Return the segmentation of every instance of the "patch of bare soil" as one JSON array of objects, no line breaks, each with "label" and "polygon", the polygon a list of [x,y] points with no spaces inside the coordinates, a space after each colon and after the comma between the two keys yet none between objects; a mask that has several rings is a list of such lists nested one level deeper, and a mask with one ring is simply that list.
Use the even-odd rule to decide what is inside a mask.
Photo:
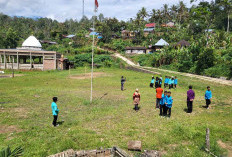
[{"label": "patch of bare soil", "polygon": [[[91,73],[87,73],[85,74],[77,75],[73,75],[68,78],[75,79],[90,79],[91,77]],[[94,72],[93,74],[93,78],[105,76],[109,76],[110,75],[103,73],[105,72]]]},{"label": "patch of bare soil", "polygon": [[16,108],[12,109],[12,110],[15,114],[17,117],[23,118],[27,118],[28,117],[27,114],[27,109],[25,108],[20,107]]},{"label": "patch of bare soil", "polygon": [[226,156],[231,157],[232,157],[232,146],[229,145],[225,143],[220,140],[218,140],[217,143],[220,147],[227,150],[228,151],[228,155]]},{"label": "patch of bare soil", "polygon": [[[2,74],[4,75],[0,75],[0,78],[12,78],[12,75],[10,74]],[[14,74],[14,77],[23,76],[23,74]]]},{"label": "patch of bare soil", "polygon": [[23,131],[21,130],[23,129],[19,129],[17,126],[11,125],[12,126],[5,125],[0,125],[0,134],[9,133],[17,132],[16,133]]}]

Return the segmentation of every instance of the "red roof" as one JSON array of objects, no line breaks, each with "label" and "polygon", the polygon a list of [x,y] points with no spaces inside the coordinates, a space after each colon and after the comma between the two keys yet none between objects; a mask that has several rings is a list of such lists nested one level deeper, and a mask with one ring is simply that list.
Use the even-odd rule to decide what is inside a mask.
[{"label": "red roof", "polygon": [[148,23],[150,24],[146,24],[145,27],[150,28],[151,28],[155,27],[156,23]]}]

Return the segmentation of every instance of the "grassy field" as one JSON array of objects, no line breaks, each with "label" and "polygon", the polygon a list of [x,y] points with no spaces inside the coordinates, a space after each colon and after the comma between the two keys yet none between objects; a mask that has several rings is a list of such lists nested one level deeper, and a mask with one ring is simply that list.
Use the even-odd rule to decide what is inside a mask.
[{"label": "grassy field", "polygon": [[[23,76],[13,78],[0,78],[0,148],[8,146],[14,147],[21,146],[24,148],[24,156],[28,157],[37,156],[45,156],[57,153],[71,148],[75,150],[82,150],[95,149],[100,147],[107,148],[114,146],[118,146],[123,149],[127,150],[127,142],[130,140],[141,140],[143,149],[150,150],[158,150],[162,152],[164,156],[211,156],[204,151],[205,141],[205,131],[208,126],[210,128],[211,152],[219,156],[228,154],[227,150],[222,148],[217,142],[223,143],[225,148],[231,148],[232,144],[232,112],[231,108],[232,98],[231,93],[232,87],[225,86],[205,81],[178,76],[179,82],[178,90],[172,90],[172,95],[174,99],[171,118],[160,118],[158,109],[155,112],[155,90],[149,87],[151,74],[140,73],[126,70],[113,68],[109,69],[98,69],[99,77],[94,78],[94,100],[93,104],[89,104],[90,86],[90,79],[83,79],[84,67],[71,71],[71,79],[68,71],[34,72],[22,72]],[[64,120],[63,124],[56,128],[52,127],[51,100],[53,96],[58,96],[58,106],[60,110],[58,121]],[[186,92],[189,84],[193,85],[196,94],[196,98],[192,114],[187,114],[184,110],[186,107]],[[133,110],[132,99],[132,94],[136,88],[139,88],[141,95],[141,109],[137,113]],[[210,85],[213,93],[212,108],[207,110],[201,106],[205,106],[204,94],[207,85]],[[123,75],[127,77],[126,88],[125,92],[120,91],[120,77]],[[90,72],[89,68],[86,72]],[[163,73],[163,77],[167,74]]]}]

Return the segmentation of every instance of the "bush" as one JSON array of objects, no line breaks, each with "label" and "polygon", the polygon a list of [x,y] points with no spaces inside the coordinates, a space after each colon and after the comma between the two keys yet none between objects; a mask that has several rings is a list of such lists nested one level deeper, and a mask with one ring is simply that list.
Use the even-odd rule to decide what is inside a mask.
[{"label": "bush", "polygon": [[[91,53],[86,53],[84,54],[80,54],[76,55],[74,59],[75,65],[77,67],[79,67],[83,66],[87,64],[91,64],[92,62],[92,57]],[[109,67],[112,65],[112,58],[108,55],[94,55],[94,64],[102,64]]]},{"label": "bush", "polygon": [[230,67],[226,65],[222,64],[223,65],[217,65],[213,67],[206,69],[205,69],[203,73],[208,76],[213,77],[219,77],[223,76],[229,78],[230,78]]}]

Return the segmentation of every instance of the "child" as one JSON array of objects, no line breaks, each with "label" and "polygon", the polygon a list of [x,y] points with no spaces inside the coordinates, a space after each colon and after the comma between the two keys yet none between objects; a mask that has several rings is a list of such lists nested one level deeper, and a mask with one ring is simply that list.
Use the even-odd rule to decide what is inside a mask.
[{"label": "child", "polygon": [[123,75],[121,78],[121,91],[125,90],[124,89],[124,83],[126,82],[126,78],[124,79]]},{"label": "child", "polygon": [[171,91],[167,92],[167,95],[165,101],[165,105],[167,108],[168,113],[168,117],[172,116],[171,115],[171,110],[173,102],[173,100],[171,96],[171,92],[169,92]]},{"label": "child", "polygon": [[171,84],[171,88],[174,88],[174,77],[172,75]]},{"label": "child", "polygon": [[53,115],[54,119],[53,118],[53,123],[52,123],[54,127],[59,126],[59,124],[57,124],[57,122],[59,110],[56,103],[58,100],[58,98],[57,97],[53,97],[53,101],[51,105]]},{"label": "child", "polygon": [[164,91],[164,95],[163,93],[162,96],[160,103],[160,116],[166,115],[166,111],[165,100],[167,95],[167,91]]},{"label": "child", "polygon": [[134,108],[136,112],[140,109],[139,108],[138,106],[140,102],[140,94],[138,89],[136,89],[135,93],[133,95],[133,102],[135,106],[135,108]]},{"label": "child", "polygon": [[159,84],[157,89],[156,90],[156,99],[157,97],[156,102],[156,108],[159,108],[160,106],[160,101],[162,97],[163,89],[162,89],[160,84]]},{"label": "child", "polygon": [[151,88],[154,88],[154,76],[152,76],[152,79],[150,85]]},{"label": "child", "polygon": [[162,75],[160,75],[159,82],[159,83],[162,87]]},{"label": "child", "polygon": [[175,89],[176,89],[178,82],[178,80],[176,76],[175,75],[174,84]]},{"label": "child", "polygon": [[193,101],[195,98],[195,93],[192,89],[192,87],[190,84],[189,89],[187,92],[187,113],[192,113],[193,105]]},{"label": "child", "polygon": [[166,75],[165,77],[164,87],[165,89],[168,85],[169,79]]},{"label": "child", "polygon": [[210,89],[210,86],[207,86],[207,90],[206,90],[205,94],[206,106],[208,110],[209,108],[210,103],[211,105],[212,93]]},{"label": "child", "polygon": [[159,83],[159,79],[160,78],[156,77],[155,86],[155,88],[157,88]]},{"label": "child", "polygon": [[169,78],[169,83],[168,81],[169,89],[171,89],[172,81],[170,76]]}]

